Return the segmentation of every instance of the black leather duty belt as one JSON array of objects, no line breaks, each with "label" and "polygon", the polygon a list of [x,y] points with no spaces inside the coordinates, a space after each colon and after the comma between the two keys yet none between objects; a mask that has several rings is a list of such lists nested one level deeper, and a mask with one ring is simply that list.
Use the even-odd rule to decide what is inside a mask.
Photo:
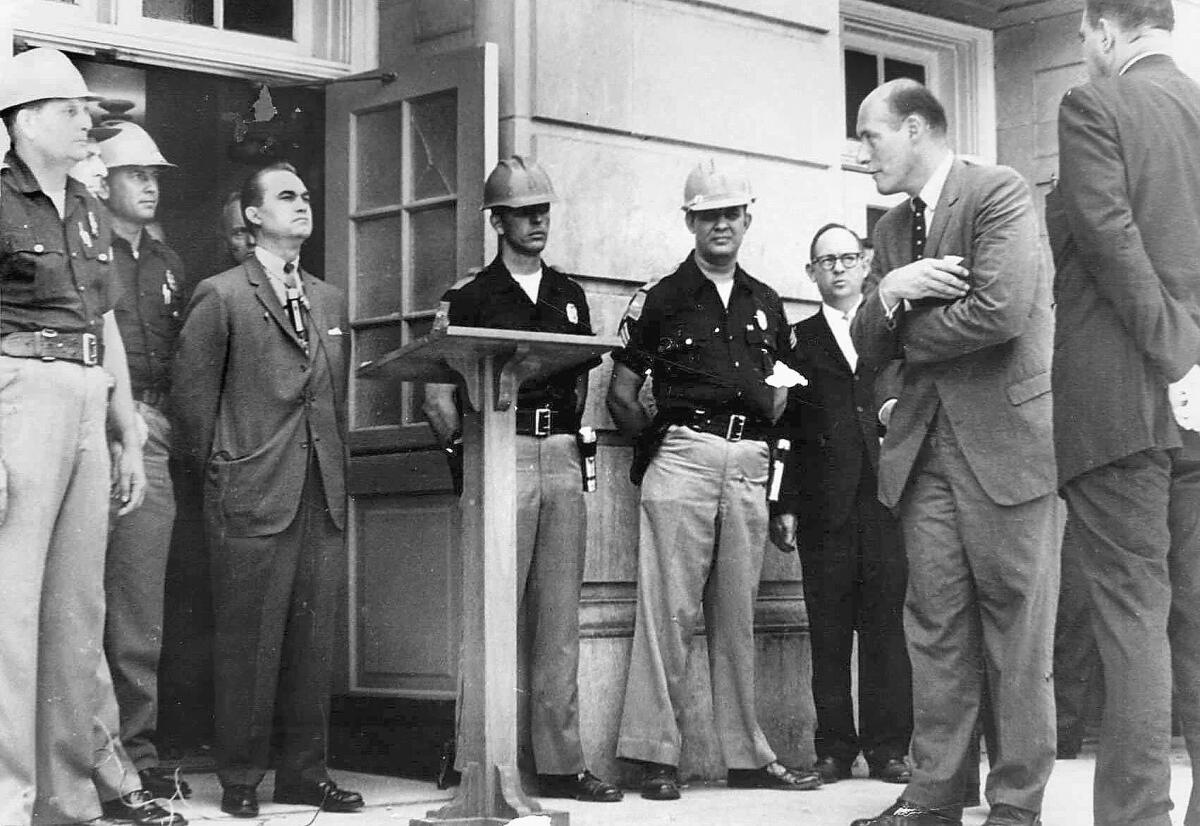
[{"label": "black leather duty belt", "polygon": [[144,388],[133,393],[133,398],[138,401],[160,410],[165,410],[168,399],[168,393],[164,390],[153,388]]},{"label": "black leather duty belt", "polygon": [[754,417],[736,413],[710,414],[699,410],[689,414],[671,416],[671,423],[688,427],[694,430],[718,436],[730,442],[745,441],[768,441],[770,436],[769,428]]},{"label": "black leather duty belt", "polygon": [[102,351],[96,335],[89,333],[63,333],[50,329],[45,329],[35,332],[15,332],[0,337],[0,354],[22,358],[36,358],[47,362],[59,360],[74,362],[88,367],[99,365],[102,359]]},{"label": "black leather duty belt", "polygon": [[545,437],[556,434],[573,433],[577,431],[578,425],[577,417],[547,408],[538,408],[534,409],[517,409],[516,414],[516,435],[527,435],[539,437]]}]

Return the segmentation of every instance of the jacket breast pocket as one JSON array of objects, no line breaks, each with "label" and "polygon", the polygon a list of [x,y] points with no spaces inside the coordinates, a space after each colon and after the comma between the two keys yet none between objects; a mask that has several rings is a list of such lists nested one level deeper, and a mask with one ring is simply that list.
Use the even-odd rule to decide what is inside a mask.
[{"label": "jacket breast pocket", "polygon": [[1023,404],[1045,394],[1049,393],[1051,389],[1051,375],[1049,371],[1042,372],[1010,384],[1006,391],[1010,403],[1015,406]]},{"label": "jacket breast pocket", "polygon": [[5,242],[5,279],[32,290],[37,300],[42,301],[74,292],[67,260],[60,233],[55,233],[42,237],[31,228],[20,228],[10,232]]}]

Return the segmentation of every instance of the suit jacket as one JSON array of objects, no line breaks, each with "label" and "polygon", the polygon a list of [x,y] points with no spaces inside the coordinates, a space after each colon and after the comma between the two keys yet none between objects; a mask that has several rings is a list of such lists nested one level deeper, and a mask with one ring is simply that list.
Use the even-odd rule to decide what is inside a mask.
[{"label": "suit jacket", "polygon": [[1054,360],[1056,436],[1060,480],[1064,483],[1088,470],[1150,447],[1175,448],[1182,443],[1167,400],[1167,387],[1200,360],[1200,124],[1200,87],[1163,54],[1138,60],[1123,76],[1088,83],[1068,91],[1059,108],[1060,183],[1047,202],[1047,224],[1056,265],[1055,292],[1057,321]]},{"label": "suit jacket", "polygon": [[911,205],[907,201],[891,209],[878,221],[874,233],[876,254],[864,292],[864,299],[851,328],[860,359],[880,369],[892,359],[901,360],[901,387],[880,455],[880,500],[891,508],[898,505],[939,405],[948,416],[967,462],[991,501],[1004,506],[1030,501],[1054,490],[1056,477],[1052,435],[1050,377],[1052,326],[1049,277],[1040,261],[1036,217],[1027,183],[1011,168],[975,164],[956,158],[936,206],[925,247],[927,257],[960,256],[970,273],[971,290],[959,300],[898,309],[889,320],[877,292],[878,281],[889,271],[911,262]]},{"label": "suit jacket", "polygon": [[799,529],[811,538],[844,525],[853,511],[861,482],[868,476],[873,488],[879,457],[879,441],[873,388],[876,370],[862,362],[852,371],[822,311],[792,326],[797,343],[793,353],[793,366],[809,380],[809,386],[790,389],[787,408],[778,425],[781,435],[791,440],[792,446],[786,462],[780,499],[775,511],[797,514]]},{"label": "suit jacket", "polygon": [[232,536],[267,536],[285,530],[297,513],[308,470],[310,449],[315,453],[329,512],[337,527],[345,526],[345,405],[350,344],[346,301],[343,292],[306,273],[300,273],[309,305],[309,354],[294,331],[259,261],[253,256],[234,268],[198,283],[181,333],[174,367],[172,400],[182,449],[203,469],[206,514]]}]

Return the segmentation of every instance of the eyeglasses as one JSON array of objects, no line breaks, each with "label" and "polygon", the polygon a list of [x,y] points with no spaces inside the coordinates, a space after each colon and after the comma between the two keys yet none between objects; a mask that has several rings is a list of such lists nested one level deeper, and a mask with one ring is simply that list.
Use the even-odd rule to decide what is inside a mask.
[{"label": "eyeglasses", "polygon": [[833,271],[836,262],[840,262],[844,269],[850,269],[857,266],[863,259],[863,253],[847,253],[839,255],[829,255],[818,257],[811,262],[826,272]]}]

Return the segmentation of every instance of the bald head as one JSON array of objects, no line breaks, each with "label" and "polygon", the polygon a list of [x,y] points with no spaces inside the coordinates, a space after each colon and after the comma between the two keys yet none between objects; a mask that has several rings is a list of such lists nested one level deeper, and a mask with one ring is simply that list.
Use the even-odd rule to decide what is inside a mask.
[{"label": "bald head", "polygon": [[913,196],[917,194],[950,151],[947,142],[947,122],[944,108],[924,85],[908,78],[887,82],[871,92],[860,106],[857,125],[860,148],[858,159],[872,176],[880,194],[904,193]]}]

